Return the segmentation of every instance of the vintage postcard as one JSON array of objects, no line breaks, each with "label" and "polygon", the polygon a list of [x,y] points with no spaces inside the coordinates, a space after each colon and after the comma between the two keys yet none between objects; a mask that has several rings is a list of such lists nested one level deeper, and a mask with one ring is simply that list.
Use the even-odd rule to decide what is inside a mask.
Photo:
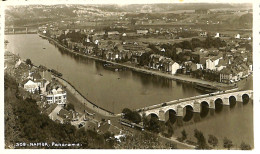
[{"label": "vintage postcard", "polygon": [[94,1],[7,1],[1,2],[1,47],[3,74],[1,97],[3,101],[2,112],[3,125],[2,146],[5,151],[12,149],[136,149],[243,150],[257,150],[256,135],[258,130],[254,129],[254,112],[258,112],[254,107],[259,101],[255,93],[258,86],[253,86],[253,77],[259,68],[256,64],[259,47],[259,25],[254,23],[259,21],[259,4],[252,1],[231,2],[223,1],[163,1]]}]

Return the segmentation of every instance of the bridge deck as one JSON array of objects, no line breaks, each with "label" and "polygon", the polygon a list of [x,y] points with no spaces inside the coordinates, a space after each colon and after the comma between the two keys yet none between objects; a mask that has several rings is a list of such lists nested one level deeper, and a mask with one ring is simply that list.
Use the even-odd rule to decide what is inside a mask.
[{"label": "bridge deck", "polygon": [[175,100],[167,102],[154,105],[142,108],[137,110],[138,111],[147,111],[156,109],[168,106],[180,104],[184,102],[199,100],[205,98],[210,99],[208,98],[215,97],[213,98],[220,96],[224,97],[225,96],[232,96],[229,94],[233,94],[246,92],[250,91],[250,92],[253,90],[240,91],[236,88],[237,89],[233,89],[224,91],[220,91],[208,94],[200,95],[199,96],[195,96],[187,98]]}]

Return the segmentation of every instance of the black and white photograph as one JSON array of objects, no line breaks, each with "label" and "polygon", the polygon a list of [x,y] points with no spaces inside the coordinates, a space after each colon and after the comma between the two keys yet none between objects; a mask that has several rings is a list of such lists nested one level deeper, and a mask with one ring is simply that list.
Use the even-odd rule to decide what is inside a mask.
[{"label": "black and white photograph", "polygon": [[116,149],[202,150],[245,150],[253,151],[257,148],[255,144],[255,126],[254,105],[260,100],[254,100],[253,81],[254,70],[260,70],[255,66],[256,46],[259,42],[253,44],[255,33],[259,32],[253,27],[254,5],[260,5],[250,1],[234,2],[222,1],[218,2],[185,0],[173,1],[147,1],[143,3],[136,1],[112,1],[108,3],[100,1],[85,1],[78,3],[71,1],[33,2],[29,1],[8,1],[2,2],[1,49],[3,67],[1,76],[3,91],[1,91],[3,128],[2,137],[4,149]]}]

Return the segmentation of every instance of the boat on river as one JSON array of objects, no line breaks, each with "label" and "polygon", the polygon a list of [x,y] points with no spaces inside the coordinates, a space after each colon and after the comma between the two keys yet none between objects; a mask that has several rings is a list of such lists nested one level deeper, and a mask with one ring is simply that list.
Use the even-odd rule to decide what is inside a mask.
[{"label": "boat on river", "polygon": [[108,63],[107,63],[103,65],[105,69],[111,70],[114,71],[120,71],[124,70],[124,67],[121,66]]},{"label": "boat on river", "polygon": [[50,71],[53,75],[61,77],[62,75],[63,74],[53,69],[50,70]]}]

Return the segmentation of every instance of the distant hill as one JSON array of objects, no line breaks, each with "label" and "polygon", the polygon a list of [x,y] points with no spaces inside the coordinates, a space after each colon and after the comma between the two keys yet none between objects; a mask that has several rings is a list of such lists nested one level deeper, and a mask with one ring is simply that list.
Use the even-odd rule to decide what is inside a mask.
[{"label": "distant hill", "polygon": [[146,12],[144,11],[153,12],[165,12],[181,10],[186,10],[205,9],[215,9],[232,8],[243,8],[248,9],[252,8],[252,4],[246,3],[248,4],[244,4],[238,3],[239,4],[223,3],[215,3],[217,4],[211,3],[182,3],[176,3],[174,4],[134,4],[122,6],[121,7],[124,11],[129,12]]},{"label": "distant hill", "polygon": [[[244,9],[252,9],[252,4],[233,4],[229,3],[223,4],[224,3],[219,4],[205,3],[190,3],[182,4],[179,3],[175,4],[141,4],[119,5],[114,4],[112,5],[71,5],[73,4],[65,5],[39,5],[11,6],[7,8],[5,12],[6,14],[5,19],[6,17],[6,25],[23,25],[35,22],[36,23],[40,23],[44,22],[53,21],[64,18],[71,19],[85,13],[86,16],[93,17],[97,16],[101,17],[105,14],[114,14],[122,12],[127,13],[127,16],[132,17],[146,17],[151,19],[155,19],[160,18],[162,14],[168,18],[174,18],[178,19],[179,15],[172,12],[174,11],[183,10],[208,9],[237,9],[235,8]],[[238,23],[243,23],[243,20],[247,22],[249,16],[241,16],[241,19],[238,19]],[[164,14],[167,13],[167,15]]]}]

